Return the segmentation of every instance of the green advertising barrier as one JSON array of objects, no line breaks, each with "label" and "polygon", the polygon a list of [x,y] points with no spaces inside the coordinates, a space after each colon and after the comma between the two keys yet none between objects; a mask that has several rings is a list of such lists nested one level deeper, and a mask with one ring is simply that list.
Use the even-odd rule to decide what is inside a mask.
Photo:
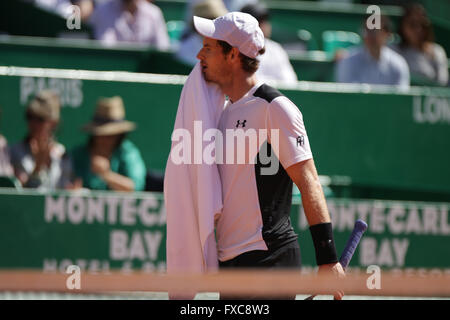
[{"label": "green advertising barrier", "polygon": [[21,268],[43,269],[47,271],[64,270],[67,265],[76,264],[83,269],[91,271],[106,271],[110,269],[119,269],[123,270],[140,269],[153,271],[165,269],[165,213],[161,194],[144,193],[140,194],[101,193],[83,194],[57,193],[45,195],[41,193],[30,191],[20,193],[13,190],[0,189],[1,222],[0,227],[1,249],[0,267],[8,269]]},{"label": "green advertising barrier", "polygon": [[[7,189],[0,189],[0,210],[1,214],[0,233],[0,269],[29,268],[64,272],[69,265],[76,264],[83,270],[95,272],[106,272],[113,269],[122,270],[161,271],[165,270],[166,233],[164,204],[162,194],[146,193],[129,194],[108,192],[74,193],[63,192],[44,194],[33,191],[19,192]],[[363,219],[369,226],[351,263],[351,267],[364,268],[370,265],[377,265],[384,269],[425,269],[427,273],[439,268],[441,272],[450,271],[450,251],[447,245],[450,233],[449,203],[399,202],[353,199],[327,199],[328,206],[334,227],[334,235],[338,251],[342,251],[357,219]],[[294,198],[291,214],[292,223],[299,238],[303,267],[308,268],[315,266],[315,256],[311,238],[301,204]]]},{"label": "green advertising barrier", "polygon": [[[448,138],[450,134],[450,90],[442,88],[413,88],[407,93],[395,92],[392,88],[363,85],[350,85],[325,83],[299,82],[296,87],[279,87],[302,111],[319,174],[333,177],[344,176],[346,185],[409,191],[415,196],[399,198],[406,200],[450,201],[450,144]],[[171,136],[180,94],[185,77],[119,72],[106,72],[0,67],[0,107],[2,111],[1,131],[11,143],[19,141],[26,133],[24,114],[26,103],[40,90],[49,88],[60,92],[63,104],[62,121],[58,133],[59,140],[69,149],[86,141],[87,137],[79,128],[91,120],[98,97],[120,95],[124,99],[128,119],[137,123],[138,129],[129,136],[140,149],[148,167],[164,171],[171,142]],[[441,196],[432,197],[433,193]]]}]

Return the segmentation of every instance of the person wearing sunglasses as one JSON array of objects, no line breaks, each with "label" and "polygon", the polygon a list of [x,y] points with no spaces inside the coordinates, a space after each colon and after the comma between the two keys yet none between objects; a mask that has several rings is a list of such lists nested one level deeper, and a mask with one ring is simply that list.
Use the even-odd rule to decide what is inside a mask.
[{"label": "person wearing sunglasses", "polygon": [[13,166],[15,175],[24,187],[31,188],[37,188],[45,190],[64,189],[70,189],[75,188],[76,183],[73,178],[72,167],[71,162],[65,151],[65,147],[56,141],[54,134],[59,123],[60,117],[60,97],[55,93],[48,90],[43,90],[36,95],[30,102],[27,107],[25,113],[25,117],[28,131],[24,139],[11,147],[11,162]]}]

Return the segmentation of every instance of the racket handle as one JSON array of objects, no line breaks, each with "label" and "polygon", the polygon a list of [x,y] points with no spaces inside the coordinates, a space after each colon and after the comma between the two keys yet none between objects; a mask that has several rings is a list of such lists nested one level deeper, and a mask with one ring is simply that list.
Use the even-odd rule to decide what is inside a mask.
[{"label": "racket handle", "polygon": [[366,231],[367,227],[367,223],[360,219],[358,219],[355,223],[354,228],[350,237],[343,251],[339,260],[340,263],[344,269],[346,269],[355,252],[358,245],[364,232]]}]

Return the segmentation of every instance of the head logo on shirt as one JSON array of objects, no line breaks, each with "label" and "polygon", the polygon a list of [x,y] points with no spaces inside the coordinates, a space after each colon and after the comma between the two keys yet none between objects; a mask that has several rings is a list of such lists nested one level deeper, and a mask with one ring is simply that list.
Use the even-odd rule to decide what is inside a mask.
[{"label": "head logo on shirt", "polygon": [[248,120],[242,120],[242,123],[241,120],[237,120],[236,127],[236,128],[241,127],[245,127],[246,121]]},{"label": "head logo on shirt", "polygon": [[297,137],[297,147],[302,146],[304,146],[304,137],[305,136],[301,135]]}]

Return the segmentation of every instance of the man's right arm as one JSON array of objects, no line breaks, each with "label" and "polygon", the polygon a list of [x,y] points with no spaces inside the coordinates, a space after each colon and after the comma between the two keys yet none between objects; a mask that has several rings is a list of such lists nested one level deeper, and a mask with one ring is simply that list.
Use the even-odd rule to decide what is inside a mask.
[{"label": "man's right arm", "polygon": [[[302,198],[302,203],[307,220],[309,224],[316,253],[316,259],[319,266],[319,273],[331,273],[338,278],[345,278],[345,273],[341,265],[337,260],[336,249],[335,249],[331,225],[331,221],[326,202],[313,159],[309,159],[290,166],[285,170],[300,190]],[[338,300],[342,299],[344,293],[339,291],[334,293],[335,298]]]}]

